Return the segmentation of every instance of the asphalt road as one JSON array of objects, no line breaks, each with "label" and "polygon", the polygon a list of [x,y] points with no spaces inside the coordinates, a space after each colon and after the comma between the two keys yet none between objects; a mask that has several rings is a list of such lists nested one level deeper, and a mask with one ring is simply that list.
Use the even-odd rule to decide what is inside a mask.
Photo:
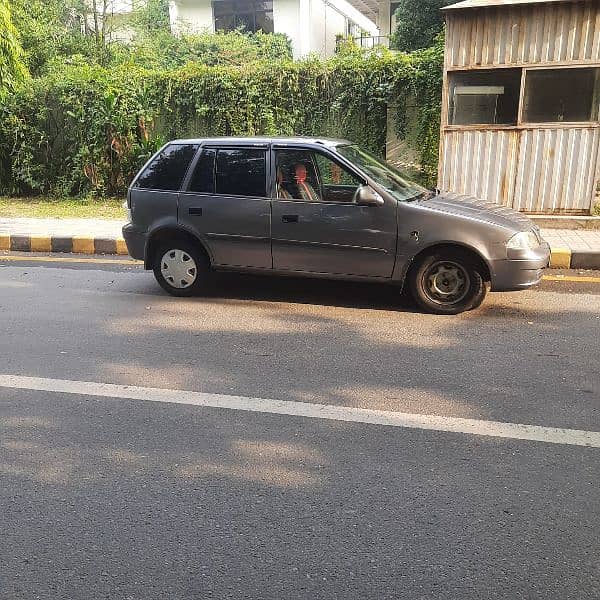
[{"label": "asphalt road", "polygon": [[[5,384],[0,389],[0,599],[7,599],[346,599],[595,599],[600,597],[600,448],[521,439],[519,432],[503,437],[369,424],[360,420],[335,420],[173,403],[165,391],[165,403],[92,393],[41,391]],[[344,410],[369,409],[444,419],[444,423],[465,419],[594,432],[600,432],[600,282],[551,281],[524,293],[491,295],[479,312],[449,318],[421,314],[392,290],[378,286],[226,276],[213,297],[181,300],[165,296],[148,272],[123,263],[4,261],[0,255],[0,374],[43,378],[47,381],[94,382],[201,392],[208,398],[228,396],[290,401],[301,408],[328,405]]]}]

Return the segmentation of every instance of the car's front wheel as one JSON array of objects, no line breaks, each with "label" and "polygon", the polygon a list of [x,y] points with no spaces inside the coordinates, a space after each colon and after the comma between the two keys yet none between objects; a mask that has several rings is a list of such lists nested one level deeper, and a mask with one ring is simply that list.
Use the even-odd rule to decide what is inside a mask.
[{"label": "car's front wheel", "polygon": [[174,296],[185,297],[196,295],[208,290],[212,281],[210,264],[205,254],[193,245],[187,242],[174,240],[173,242],[163,244],[156,250],[153,269],[156,280],[168,293]]},{"label": "car's front wheel", "polygon": [[418,305],[427,312],[438,314],[455,315],[479,307],[483,301],[488,291],[488,284],[483,277],[481,265],[467,253],[459,250],[434,252],[424,257],[417,262],[411,271],[409,282],[411,293]]}]

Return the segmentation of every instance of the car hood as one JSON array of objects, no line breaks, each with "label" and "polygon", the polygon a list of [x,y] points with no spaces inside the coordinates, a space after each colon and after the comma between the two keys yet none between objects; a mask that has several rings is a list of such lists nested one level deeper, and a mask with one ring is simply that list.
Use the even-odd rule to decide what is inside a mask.
[{"label": "car hood", "polygon": [[443,192],[421,202],[424,207],[440,212],[476,220],[519,231],[528,231],[536,227],[534,223],[525,215],[506,207],[470,196],[447,192]]}]

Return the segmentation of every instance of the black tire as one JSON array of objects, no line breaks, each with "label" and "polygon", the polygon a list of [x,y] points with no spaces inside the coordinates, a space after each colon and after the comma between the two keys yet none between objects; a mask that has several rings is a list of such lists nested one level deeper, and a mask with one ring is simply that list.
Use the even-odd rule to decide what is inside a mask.
[{"label": "black tire", "polygon": [[[174,241],[162,243],[157,249],[154,255],[153,266],[154,276],[161,287],[171,295],[179,297],[188,297],[205,293],[211,290],[214,282],[213,272],[208,259],[204,252],[197,246],[187,241],[172,240]],[[175,282],[175,269],[170,270],[166,260],[168,253],[172,253],[171,259],[176,263],[180,263],[182,278]],[[192,279],[192,269],[195,275],[190,283],[183,285],[184,281]]]},{"label": "black tire", "polygon": [[458,249],[435,252],[420,259],[411,269],[408,282],[412,296],[421,309],[429,313],[447,315],[454,315],[477,308],[481,305],[486,296],[489,286],[482,274],[482,269],[477,260],[468,253]]}]

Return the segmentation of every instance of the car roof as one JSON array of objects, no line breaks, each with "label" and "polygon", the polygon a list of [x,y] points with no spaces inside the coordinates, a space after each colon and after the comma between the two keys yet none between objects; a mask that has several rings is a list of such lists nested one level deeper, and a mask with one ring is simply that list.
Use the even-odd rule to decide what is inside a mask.
[{"label": "car roof", "polygon": [[173,140],[169,143],[173,144],[190,143],[198,144],[231,145],[254,145],[277,144],[296,145],[300,146],[304,145],[315,145],[329,147],[335,147],[341,145],[348,145],[353,143],[347,140],[341,139],[310,137],[298,136],[300,137],[219,137],[201,138],[181,139]]}]

